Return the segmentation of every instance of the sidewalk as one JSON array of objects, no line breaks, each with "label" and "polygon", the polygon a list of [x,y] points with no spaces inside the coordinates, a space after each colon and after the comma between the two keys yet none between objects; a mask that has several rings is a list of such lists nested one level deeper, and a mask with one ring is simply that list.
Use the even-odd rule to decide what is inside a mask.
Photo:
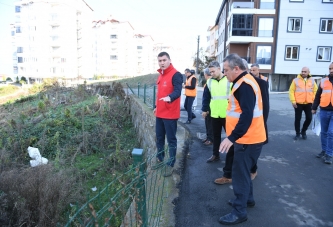
[{"label": "sidewalk", "polygon": [[[288,94],[270,94],[271,109],[268,121],[269,143],[264,146],[258,162],[258,176],[253,182],[256,207],[248,209],[248,221],[237,225],[241,227],[248,226],[278,227],[283,226],[291,227],[298,226],[333,226],[333,198],[332,194],[333,182],[333,165],[324,164],[322,160],[314,156],[321,151],[320,138],[308,130],[308,140],[293,141],[294,131],[294,112],[288,99]],[[209,164],[205,162],[212,154],[212,146],[204,146],[197,137],[197,133],[205,133],[204,121],[200,115],[202,91],[198,93],[198,105],[195,111],[197,118],[189,125],[183,125],[190,130],[191,140],[188,156],[184,163],[184,170],[179,188],[181,194],[174,210],[176,217],[176,227],[213,227],[222,226],[218,221],[219,217],[230,212],[233,208],[227,204],[228,200],[234,198],[232,185],[217,185],[213,183],[214,179],[221,177],[225,158],[225,154],[221,155],[221,161]],[[182,110],[180,122],[186,121],[186,112]]]}]

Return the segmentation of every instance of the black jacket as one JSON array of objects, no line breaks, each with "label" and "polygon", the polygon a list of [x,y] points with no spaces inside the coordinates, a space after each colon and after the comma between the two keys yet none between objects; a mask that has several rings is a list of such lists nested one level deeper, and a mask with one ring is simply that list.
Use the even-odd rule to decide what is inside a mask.
[{"label": "black jacket", "polygon": [[[321,86],[319,86],[313,103],[312,106],[312,110],[317,110],[318,107],[320,103],[320,97],[322,93],[322,89]],[[331,102],[327,107],[320,107],[322,110],[333,111],[333,107]],[[333,76],[329,76],[329,80],[332,84],[333,86]]]},{"label": "black jacket", "polygon": [[[234,143],[238,139],[242,137],[247,131],[251,124],[253,116],[253,111],[255,104],[256,97],[251,86],[243,82],[240,87],[235,91],[234,95],[236,99],[237,99],[242,110],[249,110],[247,111],[243,111],[237,124],[235,128],[232,132],[228,137],[229,140]],[[261,79],[254,76],[255,79],[260,87],[263,104],[263,115],[266,134],[266,140],[264,144],[268,143],[268,136],[267,121],[269,113],[269,94],[268,89],[267,82]],[[239,79],[247,74],[247,72],[244,72],[238,76],[233,82],[233,86]]]}]

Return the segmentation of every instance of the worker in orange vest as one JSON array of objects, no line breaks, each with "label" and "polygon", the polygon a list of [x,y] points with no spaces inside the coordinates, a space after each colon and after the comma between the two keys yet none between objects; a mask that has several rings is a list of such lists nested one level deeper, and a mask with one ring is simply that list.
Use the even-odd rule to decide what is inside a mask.
[{"label": "worker in orange vest", "polygon": [[255,206],[255,201],[253,195],[253,188],[250,171],[252,167],[256,164],[261,152],[266,136],[264,122],[262,97],[260,88],[254,77],[248,73],[241,58],[236,54],[229,54],[223,61],[223,65],[224,73],[229,81],[233,83],[227,109],[226,122],[226,131],[227,137],[220,143],[219,151],[222,153],[228,152],[230,147],[234,145],[234,157],[232,171],[232,185],[236,198],[227,202],[233,207],[232,212],[220,217],[219,222],[225,225],[232,225],[247,221],[247,206],[251,207]]},{"label": "worker in orange vest", "polygon": [[312,106],[312,113],[315,114],[319,104],[320,106],[320,112],[321,134],[321,141],[322,151],[316,156],[319,158],[324,158],[324,162],[327,164],[332,164],[333,148],[333,61],[329,66],[329,76],[325,78],[321,79],[320,86],[316,94],[315,99]]},{"label": "worker in orange vest", "polygon": [[186,82],[187,83],[183,84],[183,88],[185,88],[185,96],[186,96],[184,104],[184,109],[187,111],[188,115],[187,122],[186,120],[185,124],[190,124],[192,120],[192,119],[196,118],[196,116],[192,111],[192,109],[193,103],[196,97],[197,90],[196,88],[197,80],[194,74],[195,74],[195,71],[193,70],[185,69],[186,81]]},{"label": "worker in orange vest", "polygon": [[[315,95],[317,91],[318,87],[314,80],[310,74],[310,71],[308,67],[303,67],[301,73],[292,82],[289,89],[289,97],[293,107],[295,111],[295,119],[294,124],[296,133],[295,140],[301,139],[301,135],[304,140],[307,139],[306,131],[312,120],[311,107],[314,100]],[[306,118],[303,124],[302,130],[300,130],[300,123],[302,116],[303,110],[304,111]]]}]

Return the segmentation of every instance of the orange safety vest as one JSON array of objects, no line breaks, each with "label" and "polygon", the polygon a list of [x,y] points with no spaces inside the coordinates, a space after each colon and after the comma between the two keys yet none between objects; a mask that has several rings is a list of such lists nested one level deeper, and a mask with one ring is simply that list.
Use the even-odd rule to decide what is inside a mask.
[{"label": "orange safety vest", "polygon": [[309,78],[308,78],[306,82],[303,79],[299,78],[295,78],[294,81],[296,87],[295,92],[295,97],[296,103],[313,103],[314,99],[314,96],[313,91],[315,82],[313,78],[311,77]]},{"label": "orange safety vest", "polygon": [[253,77],[249,73],[238,80],[236,84],[234,84],[229,101],[227,110],[226,123],[226,133],[228,137],[232,132],[236,126],[239,120],[242,110],[237,99],[235,98],[234,93],[241,85],[243,83],[247,83],[252,87],[256,97],[256,101],[255,106],[253,112],[253,116],[251,124],[245,135],[235,141],[240,144],[254,144],[264,142],[266,138],[263,115],[263,106],[261,93],[260,88],[258,84]]},{"label": "orange safety vest", "polygon": [[267,82],[268,80],[268,78],[262,75],[260,75],[260,79],[261,79]]},{"label": "orange safety vest", "polygon": [[322,89],[322,93],[320,99],[320,106],[322,107],[326,107],[331,103],[333,106],[333,87],[331,82],[330,82],[328,77],[321,79],[321,81],[320,85]]},{"label": "orange safety vest", "polygon": [[[187,89],[185,88],[185,95],[188,96],[192,97],[196,97],[196,92],[197,94],[196,86],[195,89],[191,90],[192,89]],[[186,79],[186,81],[185,86],[191,86],[192,79],[195,78],[197,78],[193,75],[188,79]]]}]

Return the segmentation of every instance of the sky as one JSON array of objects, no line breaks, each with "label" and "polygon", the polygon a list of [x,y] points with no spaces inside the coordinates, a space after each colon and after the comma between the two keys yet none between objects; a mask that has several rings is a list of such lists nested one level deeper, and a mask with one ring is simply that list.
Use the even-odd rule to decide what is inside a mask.
[{"label": "sky", "polygon": [[[155,42],[159,42],[177,47],[182,47],[184,51],[189,52],[190,57],[195,54],[197,46],[197,38],[200,34],[200,47],[206,48],[206,39],[208,27],[214,25],[222,0],[163,0],[84,0],[94,11],[94,19],[105,19],[110,16],[119,21],[128,21],[134,28],[136,33],[147,35],[151,35]],[[14,22],[15,9],[14,4],[15,0],[0,0],[0,74],[12,74],[12,57],[10,29],[10,24]],[[190,59],[184,59],[184,61],[190,61]]]}]

